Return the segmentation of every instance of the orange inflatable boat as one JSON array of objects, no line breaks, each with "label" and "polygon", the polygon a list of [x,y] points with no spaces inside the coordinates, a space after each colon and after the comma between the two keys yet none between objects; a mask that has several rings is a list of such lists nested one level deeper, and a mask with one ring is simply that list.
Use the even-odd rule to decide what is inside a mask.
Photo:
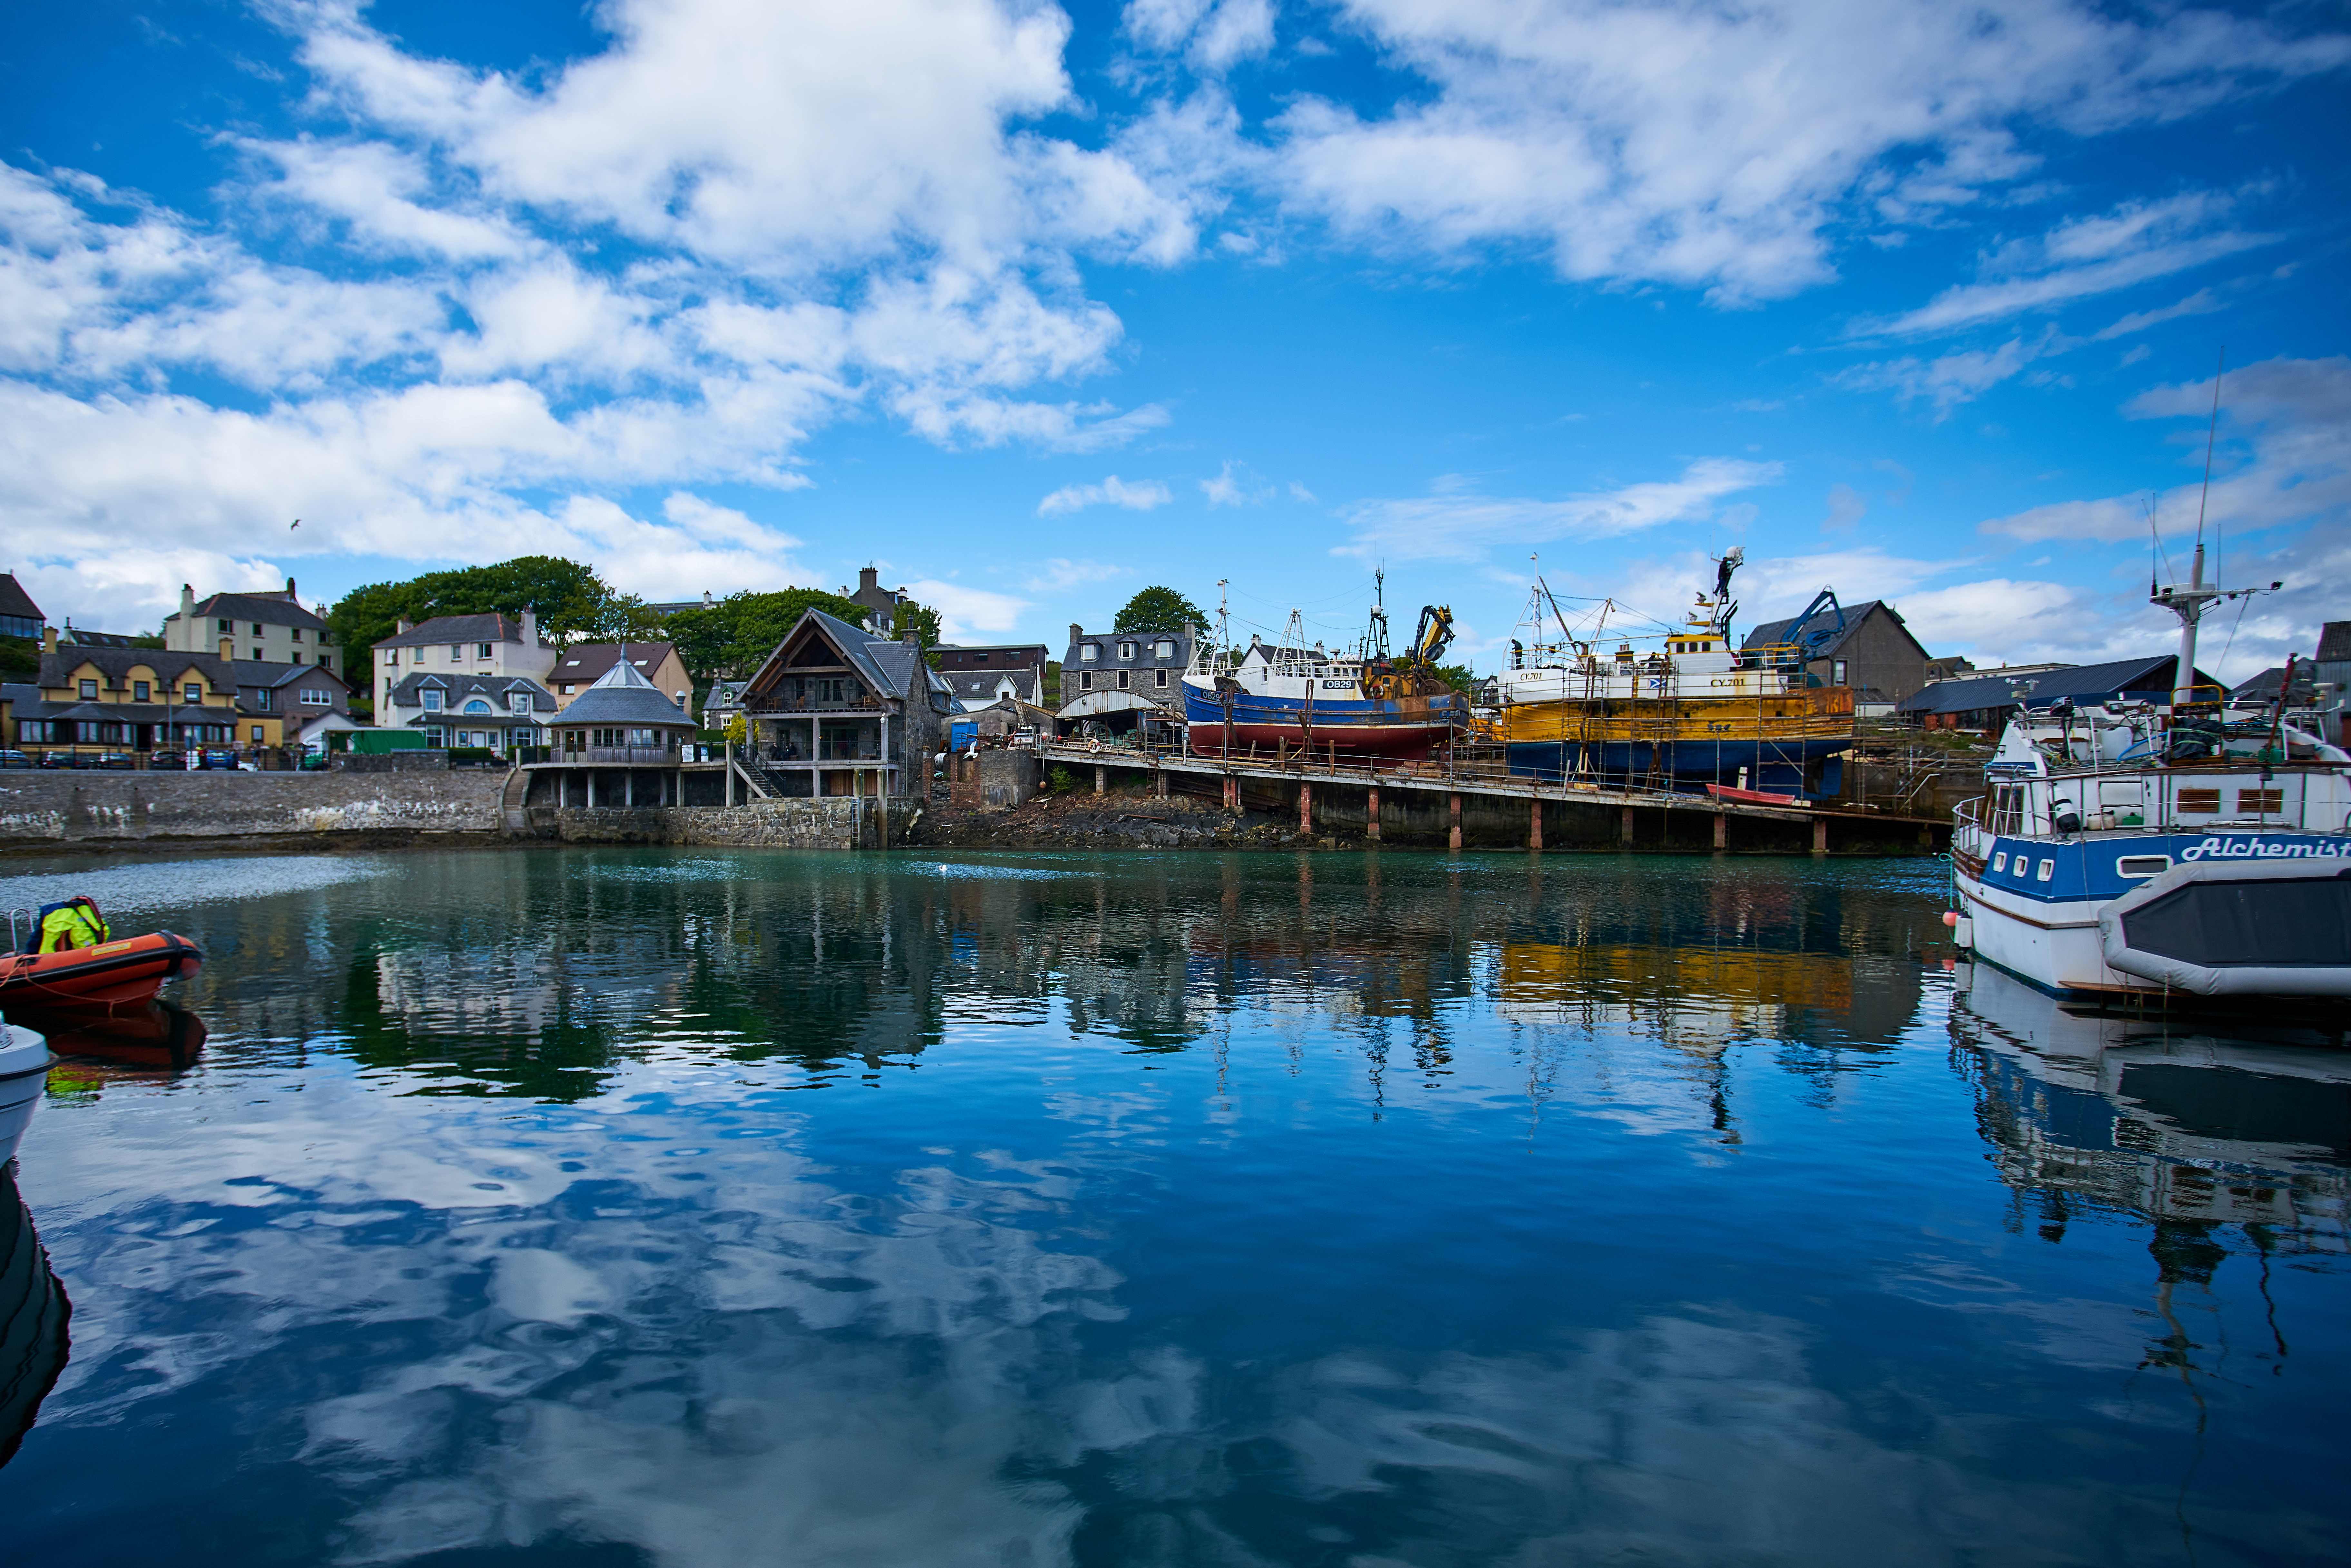
[{"label": "orange inflatable boat", "polygon": [[203,964],[203,954],[193,941],[167,931],[43,954],[0,955],[0,1014],[14,1022],[19,1015],[95,1014],[110,1016],[141,1014],[165,981],[195,974]]}]

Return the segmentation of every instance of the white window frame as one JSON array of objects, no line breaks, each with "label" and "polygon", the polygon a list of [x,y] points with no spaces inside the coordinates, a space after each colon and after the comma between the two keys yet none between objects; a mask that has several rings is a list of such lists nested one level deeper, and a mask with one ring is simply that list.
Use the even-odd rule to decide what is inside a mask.
[{"label": "white window frame", "polygon": [[1121,663],[1131,662],[1137,656],[1138,643],[1132,642],[1123,642],[1118,646],[1118,656]]},{"label": "white window frame", "polygon": [[438,688],[425,688],[420,694],[420,701],[423,710],[429,713],[438,713],[444,711],[444,693]]},{"label": "white window frame", "polygon": [[331,706],[331,694],[327,690],[317,688],[304,688],[300,694],[300,701],[304,706]]},{"label": "white window frame", "polygon": [[1094,664],[1100,662],[1100,647],[1098,643],[1090,642],[1080,644],[1080,663],[1084,664]]}]

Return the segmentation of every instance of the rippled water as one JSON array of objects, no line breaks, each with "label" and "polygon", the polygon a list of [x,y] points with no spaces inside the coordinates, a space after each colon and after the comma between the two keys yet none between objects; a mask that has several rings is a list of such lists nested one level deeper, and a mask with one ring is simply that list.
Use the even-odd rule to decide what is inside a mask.
[{"label": "rippled water", "polygon": [[19,1155],[18,1187],[72,1303],[70,1358],[0,1482],[10,1560],[35,1563],[1195,1564],[2303,1563],[2343,1556],[2350,1069],[2329,1049],[2075,1019],[2001,977],[1945,967],[1937,864],[1438,855],[908,857],[549,851],[10,868],[6,904],[104,882],[110,910],[196,937],[212,961],[183,996],[212,1034],[190,1071],[76,1061],[59,1069]]}]

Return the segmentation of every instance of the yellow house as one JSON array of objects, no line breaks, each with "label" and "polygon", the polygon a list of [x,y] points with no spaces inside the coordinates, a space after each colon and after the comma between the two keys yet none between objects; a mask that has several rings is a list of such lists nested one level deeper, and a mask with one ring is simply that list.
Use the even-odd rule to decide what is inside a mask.
[{"label": "yellow house", "polygon": [[42,702],[14,713],[16,747],[26,751],[135,757],[161,747],[277,746],[283,737],[280,720],[240,716],[236,706],[237,681],[228,664],[214,656],[162,649],[58,646],[55,631],[47,632],[37,680]]}]

